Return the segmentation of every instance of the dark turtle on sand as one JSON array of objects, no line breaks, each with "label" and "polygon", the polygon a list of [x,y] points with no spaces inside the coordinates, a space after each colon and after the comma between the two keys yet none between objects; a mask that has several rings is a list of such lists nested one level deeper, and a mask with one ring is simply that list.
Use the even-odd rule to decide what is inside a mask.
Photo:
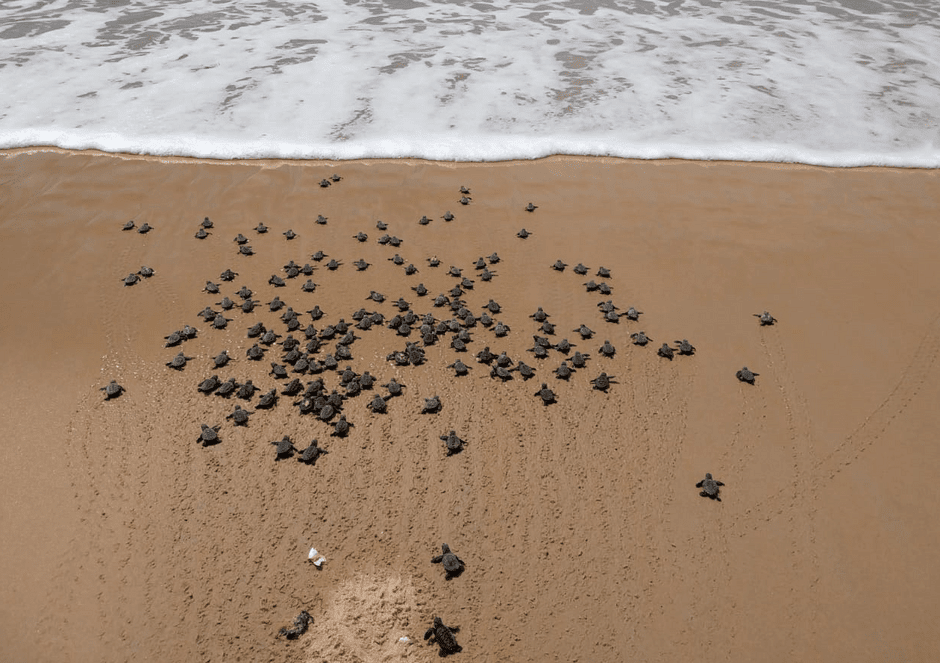
[{"label": "dark turtle on sand", "polygon": [[464,205],[468,205],[471,201],[472,200],[468,197],[464,196],[459,199],[460,204]]},{"label": "dark turtle on sand", "polygon": [[385,296],[381,293],[374,291],[370,291],[369,296],[365,299],[374,301],[378,303],[381,303],[385,301]]},{"label": "dark turtle on sand", "polygon": [[533,377],[534,377],[535,373],[534,369],[523,362],[519,362],[517,365],[515,370],[519,372],[522,376],[525,381]]},{"label": "dark turtle on sand", "polygon": [[657,351],[658,356],[672,360],[674,355],[674,351],[667,343],[663,343],[661,347]]},{"label": "dark turtle on sand", "polygon": [[552,270],[562,272],[568,265],[560,260],[556,260],[551,266]]},{"label": "dark turtle on sand", "polygon": [[169,335],[164,337],[166,341],[164,347],[173,347],[180,344],[184,339],[182,335],[179,331],[174,331]]},{"label": "dark turtle on sand", "polygon": [[261,396],[256,407],[258,408],[267,409],[273,407],[276,403],[278,399],[277,388],[273,388]]},{"label": "dark turtle on sand", "polygon": [[583,324],[578,328],[574,328],[576,329],[572,330],[577,332],[581,335],[582,339],[589,339],[593,336],[594,332],[589,328]]},{"label": "dark turtle on sand", "polygon": [[257,300],[248,299],[242,302],[241,308],[243,313],[251,313],[254,309],[255,305],[259,303]]},{"label": "dark turtle on sand", "polygon": [[385,398],[378,394],[375,394],[374,398],[365,406],[374,413],[381,414],[387,412],[387,402]]},{"label": "dark turtle on sand", "polygon": [[243,255],[249,256],[254,255],[254,251],[253,251],[252,247],[246,244],[247,245],[239,245],[239,253]]},{"label": "dark turtle on sand", "polygon": [[528,349],[527,351],[533,352],[536,358],[542,359],[547,357],[547,352],[546,348],[538,344],[537,344],[532,348]]},{"label": "dark turtle on sand", "polygon": [[217,314],[212,308],[207,306],[202,311],[197,314],[197,317],[201,317],[206,321],[215,317]]},{"label": "dark turtle on sand", "polygon": [[494,326],[492,331],[496,337],[503,337],[507,335],[511,328],[500,321],[499,320],[495,326]]},{"label": "dark turtle on sand", "polygon": [[258,389],[252,382],[249,378],[244,384],[239,387],[237,395],[240,399],[246,400],[250,400]]},{"label": "dark turtle on sand", "polygon": [[529,212],[533,212],[539,206],[535,206],[533,203],[529,202],[525,208],[525,211]]},{"label": "dark turtle on sand", "polygon": [[205,424],[201,424],[201,433],[197,438],[197,442],[201,442],[204,447],[214,444],[219,442],[218,432],[222,426],[218,425],[211,427]]},{"label": "dark turtle on sand", "polygon": [[335,172],[330,178],[331,181],[335,183],[341,181],[343,178],[337,174]]},{"label": "dark turtle on sand", "polygon": [[394,247],[398,247],[402,244],[403,240],[395,236],[391,236],[388,241],[389,244]]},{"label": "dark turtle on sand", "polygon": [[518,238],[525,239],[531,235],[532,233],[523,228],[516,235]]},{"label": "dark turtle on sand", "polygon": [[450,211],[446,211],[444,215],[442,217],[446,222],[452,221],[455,217]]},{"label": "dark turtle on sand", "polygon": [[591,381],[594,389],[602,391],[606,391],[611,384],[615,384],[613,381],[613,376],[609,376],[603,371],[599,376]]},{"label": "dark turtle on sand", "polygon": [[299,340],[298,340],[291,335],[288,335],[281,344],[281,345],[285,352],[288,352],[298,347],[300,344]]},{"label": "dark turtle on sand", "polygon": [[604,344],[603,344],[599,350],[600,354],[606,357],[613,357],[616,352],[615,347],[611,344],[609,340],[605,340]]},{"label": "dark turtle on sand", "polygon": [[280,460],[292,456],[297,450],[293,445],[288,435],[286,435],[280,440],[271,442],[272,445],[276,446],[276,452],[275,461]]},{"label": "dark turtle on sand", "polygon": [[362,375],[359,376],[358,381],[360,385],[363,389],[371,389],[373,386],[375,381],[375,377],[370,374],[369,371],[364,371]]},{"label": "dark turtle on sand", "polygon": [[203,291],[212,294],[219,294],[219,285],[211,281],[207,281]]},{"label": "dark turtle on sand", "polygon": [[427,225],[431,222],[430,221],[426,215],[421,217],[417,222],[421,225]]},{"label": "dark turtle on sand", "polygon": [[[479,323],[485,327],[489,327],[493,325],[495,321],[488,315],[485,311],[478,320]],[[465,325],[467,320],[473,320],[472,316],[469,318],[465,318]]]},{"label": "dark turtle on sand", "polygon": [[371,264],[367,262],[361,258],[352,264],[356,267],[357,271],[365,271]]},{"label": "dark turtle on sand", "polygon": [[194,359],[192,357],[188,357],[181,351],[169,362],[166,363],[166,366],[178,370],[182,370],[185,366],[188,360]]},{"label": "dark turtle on sand", "polygon": [[754,372],[750,370],[745,366],[740,370],[736,372],[736,376],[739,381],[746,382],[753,385],[755,381],[755,377],[760,374]]},{"label": "dark turtle on sand", "polygon": [[416,286],[412,287],[412,290],[415,291],[418,296],[425,296],[429,293],[427,289],[422,282]]},{"label": "dark turtle on sand", "polygon": [[242,406],[236,405],[233,412],[226,416],[226,419],[232,419],[235,425],[247,425],[249,416],[253,412],[240,408]]},{"label": "dark turtle on sand", "polygon": [[634,308],[636,307],[630,306],[624,314],[624,316],[628,319],[633,321],[637,321],[639,316],[643,313]]},{"label": "dark turtle on sand", "polygon": [[466,342],[459,338],[460,337],[454,336],[451,341],[451,347],[455,350],[459,352],[467,352]]},{"label": "dark turtle on sand", "polygon": [[204,394],[208,394],[216,390],[222,383],[217,374],[212,376],[202,381],[198,386],[198,390]]},{"label": "dark turtle on sand", "polygon": [[319,183],[320,188],[326,188],[330,186],[331,185],[331,181],[327,179],[323,178]]},{"label": "dark turtle on sand", "polygon": [[599,302],[597,305],[600,310],[605,313],[612,312],[618,310],[620,308],[613,304],[611,300],[607,300],[606,302]]},{"label": "dark turtle on sand", "polygon": [[141,234],[145,234],[149,232],[149,231],[154,228],[148,224],[146,222],[140,226],[137,230],[137,232]]},{"label": "dark turtle on sand", "polygon": [[586,364],[586,360],[591,356],[588,354],[584,354],[578,351],[576,351],[571,360],[574,367],[579,368],[583,368]]},{"label": "dark turtle on sand", "polygon": [[317,284],[310,279],[309,279],[301,286],[301,290],[305,292],[313,292],[316,290]]},{"label": "dark turtle on sand", "polygon": [[601,294],[606,295],[610,295],[612,292],[612,288],[606,283],[603,282],[598,285],[597,289]]},{"label": "dark turtle on sand", "polygon": [[436,395],[432,397],[424,399],[425,403],[422,408],[421,412],[422,414],[431,413],[435,413],[439,412],[442,408],[442,404],[440,398]]},{"label": "dark turtle on sand", "polygon": [[554,345],[554,349],[558,351],[566,354],[570,351],[573,346],[568,340],[569,339],[565,338]]},{"label": "dark turtle on sand", "polygon": [[226,295],[221,301],[217,303],[223,310],[229,310],[233,308],[236,304]]},{"label": "dark turtle on sand", "polygon": [[476,355],[477,360],[482,363],[487,364],[491,363],[495,358],[496,360],[496,355],[492,354],[488,345]]},{"label": "dark turtle on sand", "polygon": [[[459,576],[464,569],[464,562],[457,557],[450,549],[446,542],[442,546],[442,554],[436,556],[431,559],[431,563],[442,563],[448,579],[452,577]],[[459,446],[451,453],[451,438],[455,439],[458,445],[462,445],[463,441],[458,438],[453,430],[447,436],[442,435],[441,439],[447,442],[449,452],[448,455],[460,450],[463,447]]]},{"label": "dark turtle on sand", "polygon": [[766,310],[759,314],[752,314],[759,319],[760,326],[764,326],[773,325],[777,320]]},{"label": "dark turtle on sand", "polygon": [[678,347],[678,353],[681,355],[691,355],[695,352],[695,348],[686,338],[681,340],[676,340],[675,342]]},{"label": "dark turtle on sand", "polygon": [[404,259],[397,253],[395,253],[394,256],[387,259],[392,262],[396,265],[400,266],[404,264]]},{"label": "dark turtle on sand", "polygon": [[462,651],[462,647],[457,642],[453,634],[459,631],[459,627],[449,627],[444,625],[440,617],[435,617],[433,626],[425,632],[424,639],[430,642],[434,642],[439,645],[440,650],[439,655],[442,657]]},{"label": "dark turtle on sand", "polygon": [[341,415],[339,420],[335,423],[333,433],[332,431],[331,435],[339,437],[345,437],[348,433],[350,428],[354,426],[353,424],[347,421],[345,415]]},{"label": "dark turtle on sand", "polygon": [[512,365],[513,361],[504,350],[495,360],[497,365],[503,367],[508,367]]},{"label": "dark turtle on sand", "polygon": [[309,446],[299,452],[297,460],[309,465],[314,465],[320,456],[328,453],[327,449],[323,449],[318,446],[318,439],[313,439]]},{"label": "dark turtle on sand", "polygon": [[315,268],[311,265],[309,263],[305,263],[304,266],[299,268],[300,272],[310,277],[313,273]]},{"label": "dark turtle on sand", "polygon": [[588,267],[584,266],[580,261],[579,264],[572,269],[578,275],[582,276],[588,274]]},{"label": "dark turtle on sand", "polygon": [[453,368],[457,376],[467,375],[470,368],[461,361],[457,359],[457,361],[447,366],[447,368]]},{"label": "dark turtle on sand", "polygon": [[318,321],[323,317],[324,313],[320,308],[318,304],[312,309],[306,312],[310,314],[313,321]]},{"label": "dark turtle on sand", "polygon": [[270,372],[276,379],[287,379],[288,376],[286,368],[284,365],[280,365],[273,362],[271,364],[272,368]]},{"label": "dark turtle on sand", "polygon": [[573,373],[572,369],[568,366],[567,361],[563,361],[559,367],[554,371],[556,378],[566,380],[566,382]]},{"label": "dark turtle on sand", "polygon": [[604,321],[612,323],[619,323],[620,314],[613,310],[608,311],[604,312]]},{"label": "dark turtle on sand", "polygon": [[228,397],[235,393],[239,386],[235,378],[233,377],[219,385],[218,389],[214,392],[217,396]]},{"label": "dark turtle on sand", "polygon": [[123,278],[122,281],[125,287],[134,285],[140,281],[139,275],[135,273],[129,273],[127,277]]},{"label": "dark turtle on sand", "polygon": [[540,330],[544,333],[550,335],[554,335],[555,331],[555,324],[546,321],[541,324]]},{"label": "dark turtle on sand", "polygon": [[135,223],[133,220],[129,220],[123,225],[122,230],[122,231],[126,231],[131,230],[135,228]]},{"label": "dark turtle on sand", "polygon": [[548,405],[557,401],[554,392],[548,388],[547,383],[543,382],[540,389],[533,395],[541,398],[544,405]]},{"label": "dark turtle on sand", "polygon": [[255,227],[255,231],[259,234],[264,234],[268,231],[268,227],[263,223],[259,222],[259,224]]},{"label": "dark turtle on sand", "polygon": [[282,278],[276,275],[273,275],[269,278],[268,283],[276,287],[286,287],[286,282]]},{"label": "dark turtle on sand", "polygon": [[195,238],[200,239],[204,239],[210,235],[205,229],[200,227],[194,235]]},{"label": "dark turtle on sand", "polygon": [[305,633],[308,627],[313,621],[313,619],[306,610],[303,610],[294,621],[293,627],[282,627],[278,633],[278,637],[283,636],[289,639],[296,639]]},{"label": "dark turtle on sand", "polygon": [[109,384],[104,387],[100,388],[100,390],[105,392],[105,399],[110,400],[118,397],[125,391],[124,387],[118,384],[115,380],[111,380]]},{"label": "dark turtle on sand", "polygon": [[284,386],[284,390],[280,392],[281,394],[291,396],[295,395],[301,392],[304,388],[303,383],[298,379],[296,378]]},{"label": "dark turtle on sand", "polygon": [[610,271],[607,267],[600,266],[597,271],[596,276],[604,278],[610,278]]},{"label": "dark turtle on sand", "polygon": [[313,254],[312,253],[311,259],[318,262],[322,261],[325,257],[329,256],[322,251],[323,250],[319,250]]},{"label": "dark turtle on sand", "polygon": [[714,500],[721,501],[719,495],[720,487],[724,486],[723,482],[718,481],[713,478],[711,473],[706,473],[705,478],[697,483],[695,487],[697,488],[701,488],[700,496],[707,497]]},{"label": "dark turtle on sand", "polygon": [[468,195],[471,193],[469,189],[465,186],[461,186],[460,189],[460,193],[464,195]]},{"label": "dark turtle on sand", "polygon": [[494,314],[497,314],[501,312],[501,308],[499,304],[490,298],[487,304],[482,307],[483,308]]},{"label": "dark turtle on sand", "polygon": [[408,311],[410,308],[410,303],[400,297],[400,299],[392,303],[402,312]]},{"label": "dark turtle on sand", "polygon": [[410,264],[406,266],[404,270],[406,275],[410,276],[416,273],[418,273],[419,270],[416,268],[414,264]]},{"label": "dark turtle on sand", "polygon": [[438,267],[440,264],[440,260],[435,256],[433,257],[427,258],[430,267]]},{"label": "dark turtle on sand", "polygon": [[403,384],[398,382],[393,378],[391,381],[381,386],[385,387],[389,392],[389,396],[399,396],[402,392],[402,388],[407,386]]},{"label": "dark turtle on sand", "polygon": [[248,238],[243,235],[243,234],[240,233],[236,235],[236,237],[232,240],[236,243],[240,245],[249,243],[248,242]]},{"label": "dark turtle on sand", "polygon": [[491,367],[490,375],[491,377],[500,379],[505,382],[512,379],[511,371],[513,370],[503,366],[495,365]]},{"label": "dark turtle on sand", "polygon": [[376,228],[379,230],[384,232],[387,228],[388,227],[386,223],[380,220],[376,220]]},{"label": "dark turtle on sand", "polygon": [[286,304],[277,296],[268,303],[269,309],[271,312],[275,312],[283,308]]},{"label": "dark turtle on sand", "polygon": [[366,233],[362,232],[358,232],[357,234],[352,237],[360,242],[365,242],[368,240],[368,236]]},{"label": "dark turtle on sand", "polygon": [[390,242],[391,236],[386,233],[378,238],[377,241],[380,245],[386,245]]},{"label": "dark turtle on sand", "polygon": [[583,284],[588,292],[592,292],[598,290],[600,286],[593,279]]},{"label": "dark turtle on sand", "polygon": [[537,311],[529,316],[538,322],[542,323],[546,321],[549,316],[542,308],[543,307],[538,307]]},{"label": "dark turtle on sand", "polygon": [[637,345],[644,346],[651,340],[643,331],[639,331],[634,333],[629,336],[633,339],[633,343]]},{"label": "dark turtle on sand", "polygon": [[220,274],[220,280],[228,282],[234,280],[238,273],[233,271],[229,269],[227,269]]},{"label": "dark turtle on sand", "polygon": [[250,327],[247,331],[247,338],[254,338],[260,336],[266,332],[266,329],[263,323],[260,321]]},{"label": "dark turtle on sand", "polygon": [[327,270],[334,271],[338,269],[338,267],[342,265],[342,262],[335,259],[331,259],[327,264]]},{"label": "dark turtle on sand", "polygon": [[216,368],[220,368],[226,365],[231,359],[226,350],[224,350],[213,358],[213,363]]},{"label": "dark turtle on sand", "polygon": [[204,218],[200,225],[204,228],[209,229],[213,228],[214,224],[213,223],[209,218],[210,217],[204,217]]}]

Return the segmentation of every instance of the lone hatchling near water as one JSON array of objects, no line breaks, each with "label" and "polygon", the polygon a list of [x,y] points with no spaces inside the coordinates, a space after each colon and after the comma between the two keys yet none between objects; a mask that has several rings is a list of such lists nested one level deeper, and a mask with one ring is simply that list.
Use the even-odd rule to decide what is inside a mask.
[{"label": "lone hatchling near water", "polygon": [[736,376],[739,381],[746,382],[753,385],[755,381],[755,377],[760,374],[754,372],[750,370],[745,366],[740,370],[736,372]]},{"label": "lone hatchling near water", "polygon": [[719,494],[720,487],[725,485],[721,481],[714,480],[711,473],[706,473],[705,478],[696,484],[696,488],[703,488],[699,496],[708,497],[714,500],[721,501]]},{"label": "lone hatchling near water", "polygon": [[201,433],[197,438],[197,442],[201,442],[204,447],[217,443],[219,441],[218,432],[222,426],[219,425],[212,427],[202,423],[201,428]]},{"label": "lone hatchling near water", "polygon": [[440,648],[439,657],[444,657],[448,655],[462,651],[462,647],[457,642],[453,634],[459,631],[459,627],[449,627],[444,625],[440,617],[435,617],[433,626],[427,630],[423,638],[430,642],[435,642]]},{"label": "lone hatchling near water", "polygon": [[99,389],[105,392],[106,401],[117,398],[125,391],[124,387],[118,384],[115,380],[111,380],[109,384]]},{"label": "lone hatchling near water", "polygon": [[[464,562],[452,552],[447,543],[442,543],[442,554],[436,556],[431,559],[431,563],[442,563],[448,579],[458,576],[464,569]],[[450,436],[456,437],[454,431],[450,431]],[[442,440],[446,436],[441,436]]]},{"label": "lone hatchling near water", "polygon": [[305,633],[310,623],[312,623],[313,619],[305,609],[295,618],[293,627],[282,627],[278,633],[278,637],[283,636],[290,640],[298,638]]},{"label": "lone hatchling near water", "polygon": [[759,322],[761,326],[766,326],[773,325],[777,320],[766,310],[759,314],[753,314],[754,316],[759,318]]}]

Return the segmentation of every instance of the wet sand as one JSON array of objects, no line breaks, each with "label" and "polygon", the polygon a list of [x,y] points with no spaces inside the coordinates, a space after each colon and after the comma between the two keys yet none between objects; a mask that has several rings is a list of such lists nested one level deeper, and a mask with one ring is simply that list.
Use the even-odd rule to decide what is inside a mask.
[{"label": "wet sand", "polygon": [[[420,640],[436,614],[459,629],[460,661],[868,660],[933,661],[940,651],[937,483],[940,380],[940,172],[923,170],[818,168],[780,165],[557,158],[522,163],[463,164],[410,161],[221,163],[22,150],[0,153],[0,263],[3,277],[2,462],[0,628],[8,661],[437,661],[436,649]],[[276,294],[300,312],[318,305],[326,312],[319,329],[364,307],[393,317],[398,296],[440,319],[452,316],[430,298],[455,286],[451,264],[476,283],[463,297],[476,315],[493,298],[512,332],[502,339],[478,325],[465,357],[450,348],[450,333],[428,348],[424,366],[396,367],[384,358],[407,341],[383,326],[356,333],[351,367],[408,385],[383,416],[366,410],[371,391],[344,403],[354,428],[343,440],[283,395],[275,408],[253,414],[246,428],[225,419],[238,400],[198,394],[196,385],[208,376],[251,378],[263,391],[285,383],[267,375],[279,349],[260,362],[246,360],[246,328],[259,321],[283,335],[286,327],[266,305]],[[565,383],[551,375],[564,356],[533,357],[534,312],[540,305],[589,362]],[[252,313],[230,312],[227,330],[212,330],[195,314],[247,284],[262,304]],[[343,262],[335,272],[317,264],[315,293],[302,293],[303,276],[278,289],[267,283],[290,259],[304,265],[318,249]],[[498,382],[473,358],[485,346],[536,367],[535,379]],[[315,437],[329,452],[311,468],[291,458],[275,463],[272,442],[287,433],[300,449]],[[463,575],[450,581],[430,559],[446,541],[467,564]],[[605,300],[642,311],[639,322],[605,323],[596,305]],[[274,637],[304,608],[315,618],[309,632],[294,642]],[[661,343],[687,337],[698,352],[669,361],[655,354]],[[719,502],[702,498],[694,486],[709,471],[725,483]],[[472,262],[497,250],[501,258],[489,283],[481,282]],[[200,334],[178,348],[163,348],[163,337],[189,323]],[[196,441],[201,423],[220,424],[221,443],[204,449]],[[228,267],[240,274],[216,296],[201,289]],[[468,445],[449,458],[439,436],[454,428]],[[379,218],[404,242],[398,249],[377,244]],[[114,378],[127,388],[124,396],[106,403],[100,388]],[[120,281],[144,264],[157,274],[129,288]],[[163,365],[181,349],[194,359],[179,373]],[[606,394],[590,389],[601,370],[618,379]],[[533,394],[544,380],[558,396],[547,408]],[[397,252],[421,271],[411,277],[387,259]],[[155,227],[148,235],[120,231],[128,218]],[[245,233],[257,255],[238,256],[235,234]],[[754,387],[734,379],[743,364],[760,374]],[[209,359],[225,348],[236,360],[215,371]],[[461,357],[473,370],[459,379],[445,366]],[[424,397],[443,400],[441,413],[420,415]],[[609,283],[611,296],[585,292],[588,279]],[[205,241],[192,237],[206,215],[216,225]],[[762,328],[752,315],[768,308],[779,324]],[[311,545],[328,558],[319,571],[306,560]],[[639,329],[655,340],[643,349],[629,342]],[[572,331],[583,322],[597,333],[588,341]],[[618,349],[611,359],[597,352],[606,338]],[[344,179],[326,189],[316,184],[336,171]],[[388,296],[383,305],[365,301],[371,289]],[[472,203],[458,204],[460,185],[471,188]],[[592,268],[585,278],[571,272],[579,261]],[[351,266],[359,257],[373,264],[362,273]],[[329,371],[322,376],[330,390],[340,381]]]}]

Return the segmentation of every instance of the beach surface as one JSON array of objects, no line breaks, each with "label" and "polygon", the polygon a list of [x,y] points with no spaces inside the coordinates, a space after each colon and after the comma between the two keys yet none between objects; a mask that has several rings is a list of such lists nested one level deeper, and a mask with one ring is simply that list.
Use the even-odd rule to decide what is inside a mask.
[{"label": "beach surface", "polygon": [[[563,158],[484,164],[389,160],[344,162],[208,161],[82,153],[46,148],[0,152],[0,260],[3,290],[0,475],[0,629],[6,661],[437,661],[437,648],[421,640],[436,615],[459,629],[460,661],[935,661],[940,650],[939,520],[940,330],[940,172],[935,170],[835,169],[775,164]],[[511,333],[501,339],[479,324],[465,354],[451,349],[449,332],[427,349],[424,365],[400,367],[385,359],[408,341],[383,325],[357,332],[349,365],[380,378],[373,390],[345,401],[342,411],[355,426],[345,439],[283,395],[274,409],[257,409],[244,428],[225,418],[239,401],[196,391],[208,376],[253,380],[262,393],[286,383],[268,374],[282,352],[273,346],[261,362],[248,361],[246,329],[258,321],[286,336],[286,325],[266,305],[276,294],[301,315],[300,341],[315,304],[325,312],[318,330],[364,307],[392,319],[400,296],[420,315],[453,316],[431,300],[457,285],[451,265],[475,283],[462,297],[477,316],[492,298]],[[553,349],[541,360],[531,354],[538,307],[589,361],[566,382],[551,373],[567,357]],[[196,315],[246,285],[260,302],[254,312],[229,311],[227,329],[214,330]],[[535,378],[500,381],[473,357],[486,346],[536,368]],[[276,456],[270,443],[288,434],[300,450],[315,438],[330,452],[312,466]],[[315,293],[302,292],[303,275],[279,289],[267,283],[290,260],[314,265]],[[466,563],[465,573],[449,581],[431,560],[445,541]],[[365,406],[391,377],[407,385],[381,415]],[[597,304],[605,300],[642,311],[638,321],[605,322]],[[314,617],[309,632],[292,642],[275,636],[304,608]],[[708,471],[724,483],[720,502],[701,497],[695,485]],[[656,349],[687,338],[697,352],[667,361]],[[196,338],[166,349],[164,337],[190,323],[199,330]],[[482,282],[473,262],[497,251],[493,280]],[[467,445],[450,457],[439,437],[453,428]],[[202,423],[221,426],[217,446],[196,443]],[[378,244],[377,219],[404,242],[398,248]],[[156,273],[127,288],[121,280],[146,264]],[[180,349],[193,358],[182,372],[164,366]],[[319,249],[342,263],[334,272],[310,258]],[[100,389],[114,378],[127,390],[108,402]],[[617,379],[606,393],[591,388],[602,370]],[[534,394],[544,381],[558,398],[547,407]],[[420,271],[410,276],[390,260],[397,252]],[[753,386],[734,379],[744,365],[759,374]],[[238,255],[236,234],[245,234],[256,255]],[[446,367],[460,357],[473,370],[462,378]],[[441,412],[420,414],[425,399],[439,395]],[[129,220],[154,227],[147,235],[120,229]],[[215,370],[210,359],[224,349],[235,361]],[[207,239],[193,238],[204,216],[214,221]],[[608,283],[611,295],[585,291],[588,280]],[[763,328],[753,315],[767,309],[779,322]],[[313,546],[327,559],[320,569],[306,559]],[[644,348],[629,341],[641,329],[653,340]],[[340,384],[336,372],[321,373],[329,391]],[[599,354],[606,338],[617,348],[613,358]],[[343,178],[325,189],[317,184],[335,172]],[[459,204],[461,185],[470,188],[470,205]],[[231,283],[218,280],[227,267],[239,274]],[[371,290],[386,294],[384,304],[366,300]],[[584,324],[596,332],[589,340],[573,330]],[[208,281],[220,283],[219,295],[202,291]],[[329,340],[316,358],[335,351]]]}]

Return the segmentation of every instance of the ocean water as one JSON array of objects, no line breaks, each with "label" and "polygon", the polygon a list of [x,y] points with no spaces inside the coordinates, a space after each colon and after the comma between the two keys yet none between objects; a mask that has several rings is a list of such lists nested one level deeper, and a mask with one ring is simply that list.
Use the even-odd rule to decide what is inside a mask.
[{"label": "ocean water", "polygon": [[840,166],[877,165],[940,167],[940,1],[924,0],[324,0],[315,3],[291,0],[2,0],[0,12],[0,148],[46,145],[68,148],[218,158],[308,158],[419,157],[442,160],[496,160],[536,158],[552,154],[781,161]]}]

